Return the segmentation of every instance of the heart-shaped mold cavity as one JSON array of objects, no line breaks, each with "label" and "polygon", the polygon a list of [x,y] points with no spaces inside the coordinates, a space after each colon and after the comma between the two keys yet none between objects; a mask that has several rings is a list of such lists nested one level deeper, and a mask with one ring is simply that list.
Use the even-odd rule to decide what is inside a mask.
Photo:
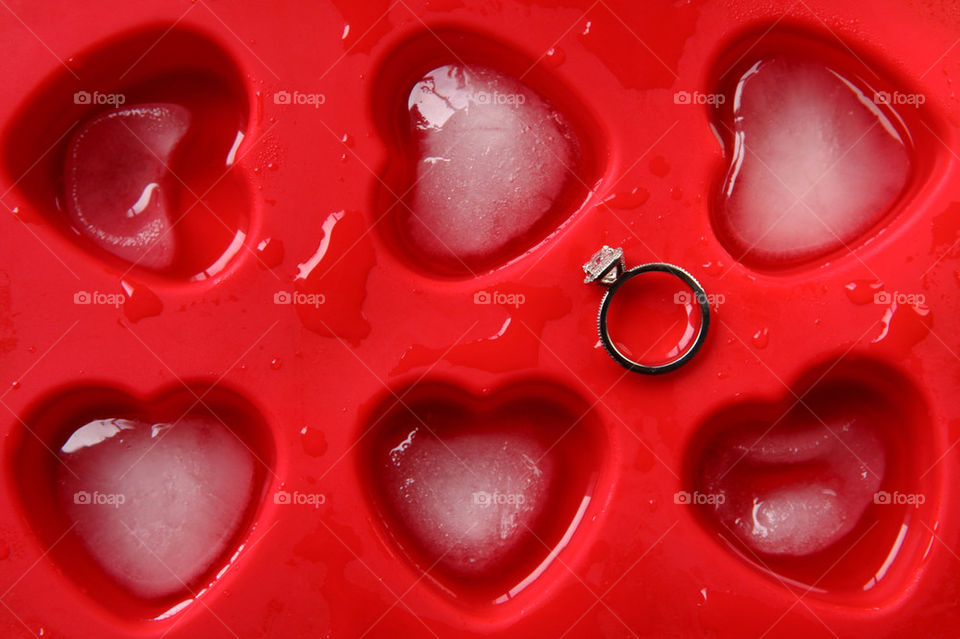
[{"label": "heart-shaped mold cavity", "polygon": [[121,37],[75,58],[73,74],[64,69],[41,86],[19,111],[5,137],[5,163],[8,171],[39,212],[64,233],[104,259],[117,262],[117,269],[141,268],[180,279],[203,279],[219,273],[243,246],[250,222],[249,195],[245,181],[235,166],[247,128],[248,104],[241,75],[230,58],[203,36],[178,29],[158,31],[151,29]]},{"label": "heart-shaped mold cavity", "polygon": [[715,109],[713,125],[724,142],[728,166],[716,198],[712,217],[715,233],[733,257],[750,266],[763,269],[784,268],[860,244],[860,239],[884,220],[924,168],[925,160],[918,158],[917,145],[923,146],[929,129],[916,125],[919,96],[899,90],[855,57],[799,35],[773,33],[759,40],[749,39],[721,58],[718,94],[724,96]]},{"label": "heart-shaped mold cavity", "polygon": [[587,404],[566,390],[544,383],[522,383],[482,399],[454,385],[425,382],[382,404],[372,415],[373,433],[361,469],[389,534],[429,579],[451,594],[479,603],[500,602],[513,597],[543,571],[569,539],[589,503],[602,463],[596,422]]},{"label": "heart-shaped mold cavity", "polygon": [[585,131],[596,132],[582,106],[575,103],[574,94],[530,59],[479,36],[453,30],[419,36],[390,54],[382,69],[373,100],[377,120],[391,151],[383,185],[377,189],[377,210],[393,222],[385,226],[385,239],[413,265],[440,275],[466,275],[498,266],[533,246],[553,231],[582,205],[598,178],[597,156]]},{"label": "heart-shaped mold cavity", "polygon": [[[934,499],[932,479],[921,474],[930,466],[929,417],[921,398],[908,381],[878,362],[861,361],[822,368],[802,381],[781,401],[743,403],[731,406],[709,419],[691,447],[690,479],[704,523],[727,541],[736,552],[762,569],[822,591],[868,591],[893,573],[903,574],[923,532],[918,518],[929,516]],[[884,495],[906,496],[888,504]]]},{"label": "heart-shaped mold cavity", "polygon": [[268,464],[272,464],[272,450],[262,418],[250,404],[232,392],[198,386],[188,391],[183,389],[144,402],[123,391],[106,388],[86,388],[69,391],[42,403],[28,423],[33,435],[20,434],[10,465],[26,511],[37,533],[59,565],[91,595],[112,610],[136,617],[152,618],[198,593],[225,567],[226,559],[242,537],[262,498]]}]

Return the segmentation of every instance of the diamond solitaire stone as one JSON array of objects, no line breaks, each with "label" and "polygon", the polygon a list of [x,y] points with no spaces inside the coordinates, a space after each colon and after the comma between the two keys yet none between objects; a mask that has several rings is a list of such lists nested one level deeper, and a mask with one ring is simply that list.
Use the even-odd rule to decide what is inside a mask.
[{"label": "diamond solitaire stone", "polygon": [[596,282],[609,287],[618,279],[625,267],[622,248],[612,248],[605,245],[597,252],[582,266],[586,276],[583,282],[588,283]]}]

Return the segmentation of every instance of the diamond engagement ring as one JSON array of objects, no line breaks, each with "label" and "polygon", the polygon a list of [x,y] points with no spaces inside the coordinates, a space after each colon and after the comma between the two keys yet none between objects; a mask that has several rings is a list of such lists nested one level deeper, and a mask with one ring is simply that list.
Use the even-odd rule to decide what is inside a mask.
[{"label": "diamond engagement ring", "polygon": [[[601,342],[608,354],[623,367],[632,371],[647,374],[660,374],[675,370],[692,359],[705,340],[709,325],[709,306],[707,296],[703,288],[695,278],[682,268],[668,263],[649,263],[627,270],[625,266],[622,249],[604,246],[582,267],[586,275],[584,283],[597,283],[607,289],[601,303],[598,318],[598,331]],[[614,296],[621,286],[634,277],[649,272],[661,272],[670,274],[678,278],[693,290],[692,299],[700,306],[701,320],[699,330],[691,346],[674,359],[663,364],[655,365],[646,365],[631,359],[618,349],[610,337],[607,324],[607,318],[609,307]]]}]

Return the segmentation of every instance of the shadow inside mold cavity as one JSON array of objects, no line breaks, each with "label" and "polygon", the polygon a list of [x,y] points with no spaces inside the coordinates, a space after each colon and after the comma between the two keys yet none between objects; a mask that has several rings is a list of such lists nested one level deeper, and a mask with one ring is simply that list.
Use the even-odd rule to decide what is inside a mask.
[{"label": "shadow inside mold cavity", "polygon": [[932,418],[923,395],[900,371],[879,361],[852,358],[812,368],[779,400],[750,399],[728,405],[703,422],[687,451],[687,483],[692,495],[699,496],[693,505],[701,524],[730,550],[777,581],[843,600],[871,600],[889,595],[910,579],[928,542],[937,507],[936,472],[927,471],[934,466]]},{"label": "shadow inside mold cavity", "polygon": [[205,279],[222,270],[245,242],[250,220],[250,199],[246,182],[234,165],[250,120],[247,92],[237,65],[212,39],[191,30],[156,26],[117,35],[73,57],[69,69],[59,68],[25,99],[2,136],[2,166],[28,202],[22,220],[49,224],[92,254],[124,271],[135,263],[138,269],[177,279]]},{"label": "shadow inside mold cavity", "polygon": [[[75,586],[113,614],[130,619],[155,619],[194,598],[218,578],[240,551],[264,500],[276,462],[270,430],[258,409],[234,391],[194,383],[189,391],[179,388],[145,399],[113,386],[83,386],[63,390],[38,402],[25,421],[27,427],[13,431],[6,475],[19,496],[18,505],[42,545]],[[205,399],[202,407],[195,404],[197,394]]]}]

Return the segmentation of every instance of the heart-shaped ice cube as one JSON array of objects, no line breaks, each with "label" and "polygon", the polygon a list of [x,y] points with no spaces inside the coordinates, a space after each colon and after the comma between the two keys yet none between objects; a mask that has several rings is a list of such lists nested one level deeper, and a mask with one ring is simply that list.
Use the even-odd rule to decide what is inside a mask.
[{"label": "heart-shaped ice cube", "polygon": [[189,590],[223,553],[242,522],[250,502],[254,484],[254,457],[241,441],[223,425],[209,416],[189,415],[172,424],[138,419],[113,418],[91,421],[74,432],[61,449],[62,464],[58,470],[58,484],[62,507],[91,556],[113,580],[136,596],[146,599],[160,598]]},{"label": "heart-shaped ice cube", "polygon": [[173,264],[177,247],[171,228],[175,221],[174,206],[169,165],[174,151],[187,131],[191,120],[190,111],[176,104],[156,103],[117,108],[100,114],[83,125],[75,135],[68,149],[65,173],[66,208],[71,221],[76,229],[104,250],[134,264],[157,270],[169,268]]},{"label": "heart-shaped ice cube", "polygon": [[408,218],[408,231],[415,246],[431,258],[465,264],[488,258],[528,234],[555,206],[575,172],[579,159],[579,144],[565,117],[524,83],[490,68],[447,64],[428,73],[413,87],[408,102],[411,129],[416,142],[415,182],[412,187],[412,212]]},{"label": "heart-shaped ice cube", "polygon": [[727,117],[719,122],[721,133],[733,139],[730,165],[719,196],[714,221],[719,236],[737,260],[773,268],[822,255],[851,243],[885,216],[907,183],[912,167],[901,122],[877,94],[820,62],[788,56],[776,56],[757,62],[743,73],[726,103]]},{"label": "heart-shaped ice cube", "polygon": [[489,602],[508,597],[530,584],[566,543],[590,499],[599,455],[592,433],[596,426],[588,405],[557,394],[557,390],[536,385],[517,387],[482,399],[452,387],[429,384],[411,390],[401,405],[394,405],[376,419],[379,434],[371,436],[370,483],[389,532],[414,562],[446,590]]},{"label": "heart-shaped ice cube", "polygon": [[729,433],[706,460],[703,487],[708,494],[724,496],[716,506],[716,515],[723,525],[755,552],[768,555],[803,556],[824,550],[852,531],[874,498],[885,472],[885,451],[877,435],[869,425],[856,418],[821,420],[813,415],[796,424],[748,427]]},{"label": "heart-shaped ice cube", "polygon": [[543,511],[554,471],[552,459],[545,457],[546,447],[531,437],[501,433],[458,433],[440,439],[421,427],[414,427],[390,453],[390,472],[387,480],[392,487],[389,495],[399,517],[411,526],[411,532],[421,541],[424,550],[453,571],[465,575],[483,574],[502,561],[528,534]]}]

